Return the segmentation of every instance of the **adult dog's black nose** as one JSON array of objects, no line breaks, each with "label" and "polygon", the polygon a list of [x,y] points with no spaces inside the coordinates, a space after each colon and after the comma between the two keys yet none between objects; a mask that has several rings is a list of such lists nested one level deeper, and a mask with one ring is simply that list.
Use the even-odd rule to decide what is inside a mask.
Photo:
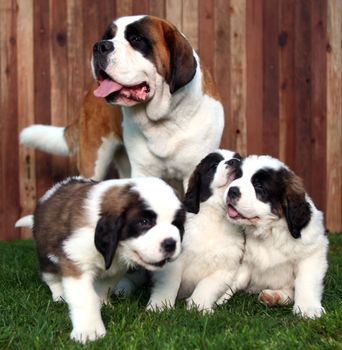
[{"label": "adult dog's black nose", "polygon": [[93,49],[94,54],[107,54],[113,51],[114,49],[114,47],[113,42],[107,40],[103,40],[95,43]]},{"label": "adult dog's black nose", "polygon": [[238,199],[241,195],[241,193],[238,187],[234,186],[236,187],[233,187],[229,188],[228,193],[228,197],[231,199]]},{"label": "adult dog's black nose", "polygon": [[161,244],[161,245],[165,252],[170,253],[174,252],[176,248],[176,242],[175,240],[171,238],[166,238]]}]

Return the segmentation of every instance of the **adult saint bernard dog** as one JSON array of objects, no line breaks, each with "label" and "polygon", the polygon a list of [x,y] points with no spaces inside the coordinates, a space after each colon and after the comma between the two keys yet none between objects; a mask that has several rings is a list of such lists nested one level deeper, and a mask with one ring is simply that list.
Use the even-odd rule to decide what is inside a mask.
[{"label": "adult saint bernard dog", "polygon": [[324,310],[321,304],[324,278],[328,265],[327,259],[328,241],[323,222],[323,215],[315,206],[313,202],[304,190],[301,179],[292,172],[288,167],[278,160],[269,156],[250,156],[243,160],[240,172],[240,177],[231,182],[225,193],[228,220],[244,230],[246,238],[245,252],[240,270],[237,275],[235,286],[226,292],[217,303],[222,303],[231,296],[234,290],[243,290],[259,293],[259,300],[271,306],[277,304],[294,303],[293,312],[304,317],[313,318],[320,317]]},{"label": "adult saint bernard dog", "polygon": [[93,73],[98,85],[94,91],[95,97],[88,94],[79,120],[65,128],[37,125],[30,126],[22,131],[20,139],[23,144],[53,153],[67,154],[79,151],[80,174],[99,180],[103,179],[115,150],[121,142],[117,124],[110,121],[115,117],[103,104],[104,99],[111,105],[120,106],[122,112],[123,142],[129,157],[132,177],[151,176],[182,182],[185,187],[194,168],[205,155],[219,147],[224,125],[224,112],[216,87],[209,73],[184,35],[172,24],[166,20],[150,16],[129,16],[119,18],[112,23],[105,32],[101,40],[94,44],[91,64]]},{"label": "adult saint bernard dog", "polygon": [[223,195],[229,183],[233,181],[238,174],[241,158],[239,154],[226,150],[218,150],[206,156],[198,165],[191,176],[184,203],[187,210],[187,217],[184,238],[182,244],[182,252],[177,260],[167,265],[164,269],[153,274],[154,284],[147,310],[153,310],[162,309],[174,306],[176,298],[187,298],[188,309],[194,307],[205,312],[209,312],[213,310],[215,303],[230,286],[232,286],[240,265],[244,249],[244,237],[239,227],[229,222],[226,218],[226,207]]},{"label": "adult saint bernard dog", "polygon": [[16,226],[29,226],[33,224],[33,235],[36,242],[39,266],[42,277],[49,287],[54,301],[65,300],[68,305],[73,328],[70,337],[75,340],[83,343],[105,335],[106,331],[101,316],[101,304],[107,302],[108,292],[120,279],[129,267],[138,265],[155,272],[169,261],[177,258],[181,249],[180,244],[184,229],[185,212],[182,204],[171,187],[158,178],[148,178],[109,180],[98,183],[88,179],[77,177],[67,179],[51,188],[39,201],[33,216],[25,217],[19,220]]}]

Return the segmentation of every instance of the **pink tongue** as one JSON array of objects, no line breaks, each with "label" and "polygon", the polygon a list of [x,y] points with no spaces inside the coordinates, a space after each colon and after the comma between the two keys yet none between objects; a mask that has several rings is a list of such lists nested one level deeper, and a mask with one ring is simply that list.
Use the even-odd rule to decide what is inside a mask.
[{"label": "pink tongue", "polygon": [[104,79],[106,80],[102,80],[96,90],[94,90],[94,95],[97,97],[105,97],[112,93],[122,89],[123,86],[114,81],[109,79]]},{"label": "pink tongue", "polygon": [[239,215],[239,214],[232,206],[228,206],[228,213],[229,217],[234,218],[238,217]]}]

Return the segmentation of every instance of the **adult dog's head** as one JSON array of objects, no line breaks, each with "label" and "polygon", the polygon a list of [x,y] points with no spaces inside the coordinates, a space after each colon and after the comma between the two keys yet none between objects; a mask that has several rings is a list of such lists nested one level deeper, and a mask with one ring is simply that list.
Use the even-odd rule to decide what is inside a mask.
[{"label": "adult dog's head", "polygon": [[131,106],[141,102],[146,102],[153,98],[157,91],[161,94],[172,94],[192,80],[196,72],[197,64],[192,47],[187,40],[177,29],[174,25],[165,20],[151,16],[130,16],[119,18],[112,23],[105,32],[101,40],[96,43],[93,48],[92,65],[93,74],[99,85],[94,94],[99,97],[105,97],[107,102],[124,106]]},{"label": "adult dog's head", "polygon": [[241,177],[235,180],[230,184],[225,193],[225,197],[227,205],[227,214],[230,221],[244,226],[261,227],[272,224],[283,218],[286,220],[289,231],[294,238],[299,238],[301,234],[301,230],[308,224],[311,218],[311,212],[310,201],[306,195],[301,179],[292,172],[287,166],[277,159],[267,156],[258,156],[252,155],[242,161],[240,171]]},{"label": "adult dog's head", "polygon": [[192,174],[185,197],[184,204],[188,212],[197,213],[199,212],[201,203],[206,201],[214,195],[219,195],[214,197],[221,203],[222,201],[222,193],[231,181],[233,181],[236,177],[240,176],[240,170],[241,156],[235,152],[227,150],[218,150],[211,153],[201,160]]}]

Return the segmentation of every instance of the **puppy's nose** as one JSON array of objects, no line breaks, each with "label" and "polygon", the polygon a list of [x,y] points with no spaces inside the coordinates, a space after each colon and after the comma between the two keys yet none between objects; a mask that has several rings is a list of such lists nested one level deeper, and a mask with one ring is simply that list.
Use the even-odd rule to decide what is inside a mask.
[{"label": "puppy's nose", "polygon": [[106,40],[96,42],[93,48],[94,55],[95,54],[107,54],[115,49],[114,48],[113,42]]},{"label": "puppy's nose", "polygon": [[228,197],[231,199],[236,199],[240,197],[241,195],[241,193],[238,187],[234,186],[236,187],[233,187],[229,188],[228,193]]},{"label": "puppy's nose", "polygon": [[166,238],[161,244],[161,245],[165,252],[170,253],[174,252],[176,248],[176,242],[175,240],[171,238]]},{"label": "puppy's nose", "polygon": [[241,163],[241,161],[239,159],[233,158],[229,160],[224,163],[231,167],[235,167]]}]

